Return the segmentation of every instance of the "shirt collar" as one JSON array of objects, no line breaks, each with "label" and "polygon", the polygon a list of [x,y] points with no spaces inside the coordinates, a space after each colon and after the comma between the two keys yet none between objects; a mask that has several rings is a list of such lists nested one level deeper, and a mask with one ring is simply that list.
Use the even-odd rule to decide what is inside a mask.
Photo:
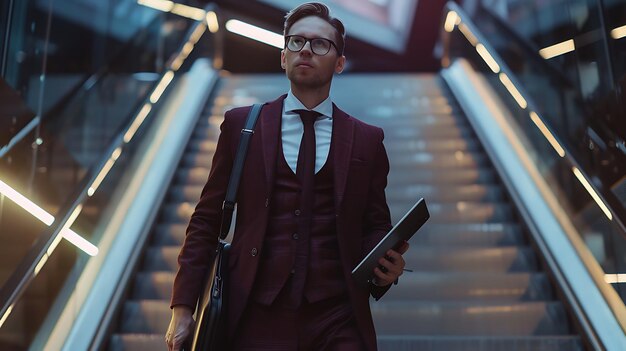
[{"label": "shirt collar", "polygon": [[[287,113],[291,113],[295,114],[294,110],[304,109],[308,110],[290,90],[287,95],[284,101],[284,111]],[[330,96],[329,97],[316,106],[312,110],[317,112],[328,118],[332,119],[333,109],[333,105]]]}]

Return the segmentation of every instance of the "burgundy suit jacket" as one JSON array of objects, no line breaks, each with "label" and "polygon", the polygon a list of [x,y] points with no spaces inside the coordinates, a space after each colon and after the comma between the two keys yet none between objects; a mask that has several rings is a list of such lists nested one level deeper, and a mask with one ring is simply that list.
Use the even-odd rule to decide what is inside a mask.
[{"label": "burgundy suit jacket", "polygon": [[[376,350],[376,338],[369,305],[369,295],[378,299],[389,289],[372,286],[368,289],[360,287],[351,279],[351,271],[391,228],[390,215],[385,196],[389,163],[383,143],[383,129],[366,124],[352,117],[333,105],[333,127],[331,141],[334,145],[334,184],[337,234],[341,261],[350,299],[359,329],[369,350]],[[236,224],[229,263],[230,273],[230,283],[228,290],[229,336],[232,336],[249,298],[262,251],[265,232],[268,221],[270,201],[280,138],[282,108],[286,94],[263,107],[251,141],[238,192]],[[221,209],[241,132],[250,107],[234,108],[226,112],[208,180],[202,191],[200,200],[191,218],[184,243],[178,258],[179,268],[174,282],[171,306],[184,305],[194,309],[200,292],[203,279],[217,244],[221,219]]]}]

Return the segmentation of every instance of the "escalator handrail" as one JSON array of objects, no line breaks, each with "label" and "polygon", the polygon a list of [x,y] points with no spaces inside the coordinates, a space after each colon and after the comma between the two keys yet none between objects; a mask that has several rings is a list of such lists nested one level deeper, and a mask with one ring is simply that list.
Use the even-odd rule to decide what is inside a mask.
[{"label": "escalator handrail", "polygon": [[[468,14],[456,3],[449,1],[446,5],[445,13],[452,11],[456,12],[459,17],[462,21],[472,32],[477,39],[487,50],[499,66],[501,71],[506,73],[515,86],[526,99],[529,111],[541,111],[531,99],[529,94],[524,94],[523,85],[519,83],[514,73],[508,66],[488,40],[477,27],[473,22]],[[609,209],[622,237],[626,239],[626,211],[622,206],[618,198],[609,190],[604,187],[599,187],[593,182],[587,181],[592,189]],[[547,129],[561,146],[565,152],[563,159],[567,162],[569,166],[577,168],[587,180],[594,179],[588,170],[581,166],[568,149],[567,144],[562,142],[558,135],[550,125],[544,121],[544,124]],[[445,51],[448,52],[446,47]]]},{"label": "escalator handrail", "polygon": [[[128,123],[122,126],[108,147],[102,158],[91,167],[79,185],[59,211],[63,215],[56,216],[55,220],[43,233],[27,253],[7,280],[0,289],[0,319],[6,319],[20,297],[36,276],[35,270],[44,257],[51,246],[62,231],[76,209],[86,201],[90,187],[112,156],[114,152],[125,144],[124,136],[135,121],[130,117]],[[185,46],[190,40],[199,26],[207,26],[204,20],[198,20],[187,32],[184,40],[168,62],[171,62],[184,51]],[[150,101],[150,97],[158,84],[155,84],[140,106],[142,106]],[[207,11],[216,11],[216,7],[210,3],[203,9]],[[148,119],[156,114],[152,113],[146,116],[146,120],[142,125],[147,125]],[[169,70],[166,70],[156,82],[160,82]],[[139,107],[132,115],[137,115],[141,108]],[[136,142],[135,138],[130,142]]]}]

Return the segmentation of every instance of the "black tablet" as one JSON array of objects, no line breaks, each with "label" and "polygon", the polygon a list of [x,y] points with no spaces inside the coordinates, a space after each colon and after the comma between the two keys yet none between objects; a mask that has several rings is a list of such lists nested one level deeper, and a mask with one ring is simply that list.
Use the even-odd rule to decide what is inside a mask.
[{"label": "black tablet", "polygon": [[374,276],[374,268],[379,265],[378,260],[385,255],[388,250],[393,248],[397,248],[404,240],[408,241],[423,225],[430,217],[426,204],[422,197],[404,216],[359,264],[352,270],[352,275],[358,284],[367,285]]}]

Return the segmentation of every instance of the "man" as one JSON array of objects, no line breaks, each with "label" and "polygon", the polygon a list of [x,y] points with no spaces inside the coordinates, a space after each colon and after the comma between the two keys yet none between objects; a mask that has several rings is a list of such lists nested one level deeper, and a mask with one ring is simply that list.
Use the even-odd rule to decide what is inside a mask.
[{"label": "man", "polygon": [[[233,350],[376,350],[376,338],[369,305],[369,295],[379,299],[402,273],[404,266],[402,255],[408,248],[408,242],[397,252],[390,250],[379,262],[384,269],[375,268],[375,282],[368,288],[358,287],[351,277],[351,271],[391,228],[389,211],[384,194],[389,167],[381,129],[358,121],[332,104],[329,95],[333,74],[342,72],[346,60],[343,54],[345,31],[342,22],[330,16],[328,8],[320,3],[307,3],[287,13],[284,30],[285,46],[281,53],[281,64],[291,83],[290,93],[264,105],[252,138],[238,193],[237,220],[229,264],[230,282],[228,289],[228,336]],[[192,331],[192,314],[211,255],[216,246],[221,217],[221,208],[241,130],[250,107],[242,107],[226,112],[208,180],[188,227],[185,241],[179,257],[179,270],[175,279],[171,304],[174,311],[166,339],[170,350],[177,350]]]}]

